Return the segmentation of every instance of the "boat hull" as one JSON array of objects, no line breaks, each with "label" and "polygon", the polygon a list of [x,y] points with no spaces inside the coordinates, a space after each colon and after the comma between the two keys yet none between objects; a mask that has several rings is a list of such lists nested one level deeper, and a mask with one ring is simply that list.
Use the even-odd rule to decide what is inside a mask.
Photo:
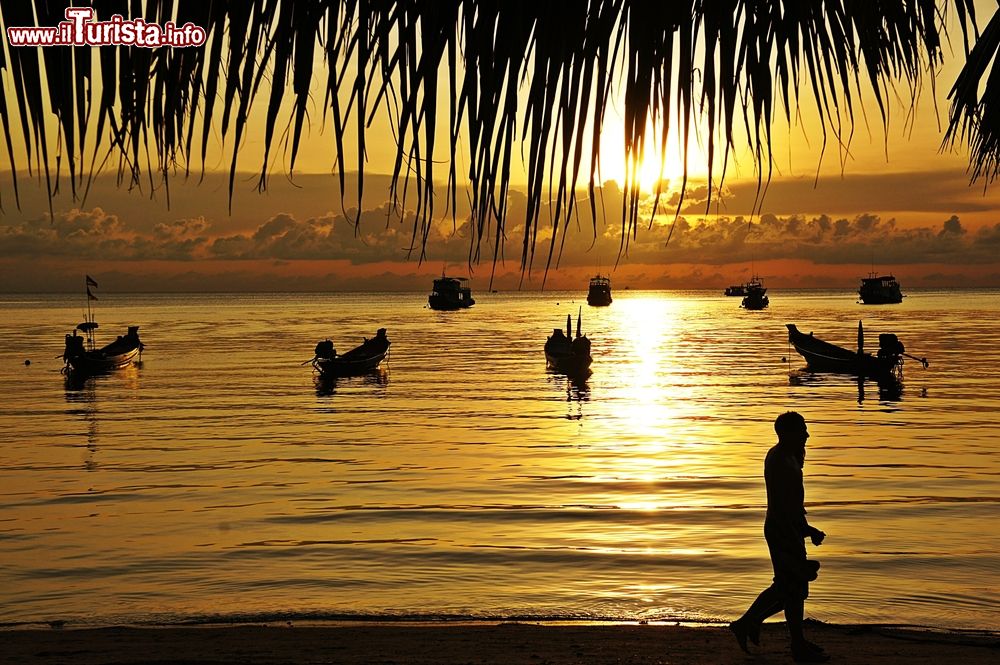
[{"label": "boat hull", "polygon": [[88,374],[98,374],[112,371],[126,367],[134,362],[140,356],[140,347],[137,345],[120,353],[107,354],[102,350],[87,352],[66,358],[66,362],[73,372]]},{"label": "boat hull", "polygon": [[863,293],[858,295],[862,304],[869,305],[900,304],[903,298],[901,294],[893,294],[871,293],[865,294]]},{"label": "boat hull", "polygon": [[429,308],[440,311],[453,311],[472,307],[475,303],[475,299],[458,300],[448,297],[434,294],[428,297]]},{"label": "boat hull", "polygon": [[558,373],[574,376],[584,375],[590,373],[590,368],[593,358],[589,355],[578,355],[576,354],[564,355],[553,354],[546,350],[545,354],[547,365],[549,368]]},{"label": "boat hull", "polygon": [[313,365],[322,377],[340,377],[359,376],[376,371],[387,355],[387,350],[378,354],[368,357],[352,359],[348,358],[335,358],[329,359],[321,358],[314,360]]},{"label": "boat hull", "polygon": [[766,295],[762,296],[746,295],[741,304],[742,308],[753,311],[758,310],[763,310],[769,306],[769,299]]}]

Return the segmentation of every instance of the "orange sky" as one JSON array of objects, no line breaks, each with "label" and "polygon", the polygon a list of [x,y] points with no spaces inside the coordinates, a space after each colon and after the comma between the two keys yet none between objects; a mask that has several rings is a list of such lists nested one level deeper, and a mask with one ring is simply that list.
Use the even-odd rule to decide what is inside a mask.
[{"label": "orange sky", "polygon": [[[852,286],[871,266],[895,272],[907,286],[999,286],[1000,190],[968,186],[964,153],[940,153],[947,92],[961,58],[947,52],[946,66],[937,79],[936,102],[928,81],[914,113],[897,102],[891,106],[889,135],[883,134],[872,99],[867,99],[848,149],[829,147],[822,156],[820,123],[813,108],[804,103],[790,128],[782,119],[775,124],[775,174],[759,214],[752,217],[756,188],[752,159],[740,147],[721,193],[706,212],[705,160],[697,138],[690,141],[692,184],[678,224],[669,235],[680,168],[676,141],[671,142],[664,170],[669,182],[663,201],[672,204],[650,222],[651,200],[644,206],[643,227],[622,254],[620,183],[623,177],[619,104],[611,107],[601,141],[603,187],[595,233],[583,184],[579,190],[580,218],[572,223],[557,270],[549,270],[546,288],[578,288],[585,276],[599,269],[633,288],[717,288],[746,278],[751,260],[770,286]],[[55,218],[50,221],[43,180],[20,174],[21,210],[13,207],[9,173],[0,173],[5,198],[0,227],[0,289],[7,291],[57,291],[78,289],[80,273],[88,272],[117,290],[387,290],[425,288],[429,276],[440,272],[473,273],[477,287],[486,288],[492,273],[493,245],[483,242],[480,262],[469,267],[468,205],[460,204],[457,228],[449,216],[433,226],[424,264],[412,246],[412,210],[401,215],[389,208],[386,191],[395,148],[384,117],[369,130],[366,187],[361,229],[357,234],[342,212],[359,206],[355,199],[341,201],[334,167],[332,131],[319,125],[319,107],[291,181],[281,154],[275,159],[268,191],[258,195],[253,170],[259,166],[262,122],[259,111],[252,120],[239,163],[241,171],[231,215],[227,210],[228,145],[213,147],[205,180],[173,178],[169,209],[164,190],[127,192],[113,185],[113,173],[102,176],[86,201],[73,200],[65,181],[54,201]],[[511,193],[511,214],[495,288],[540,288],[551,238],[547,208],[542,211],[538,244],[530,272],[522,278],[519,265],[524,185]],[[659,160],[649,155],[640,168],[640,181],[649,189],[659,170]],[[984,17],[995,8],[982,1]]]}]

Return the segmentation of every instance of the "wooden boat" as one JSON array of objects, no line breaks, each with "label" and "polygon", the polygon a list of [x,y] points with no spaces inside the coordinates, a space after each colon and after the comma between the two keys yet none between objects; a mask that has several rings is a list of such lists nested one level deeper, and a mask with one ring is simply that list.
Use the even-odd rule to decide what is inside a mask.
[{"label": "wooden boat", "polygon": [[[128,326],[126,334],[118,336],[116,340],[100,348],[95,347],[94,332],[99,326],[95,320],[90,303],[99,299],[91,292],[91,287],[97,288],[97,283],[88,275],[86,279],[87,309],[86,320],[75,327],[72,333],[65,335],[65,344],[63,358],[65,364],[64,372],[72,371],[78,375],[88,375],[105,373],[128,366],[141,357],[144,346],[139,338],[138,332],[139,326]],[[82,332],[82,336],[77,333]]]},{"label": "wooden boat", "polygon": [[[97,322],[87,321],[77,326],[72,335],[65,335],[65,346],[63,358],[67,368],[75,372],[86,374],[100,374],[128,366],[134,361],[141,358],[141,353],[144,347],[138,336],[138,326],[128,326],[126,334],[118,337],[115,341],[99,349],[93,348],[92,333],[98,326]],[[83,331],[87,337],[78,335],[76,331]],[[85,339],[89,342],[90,349],[85,347]]]},{"label": "wooden boat", "polygon": [[472,307],[476,303],[471,294],[471,288],[463,284],[469,280],[465,278],[448,277],[442,274],[442,278],[434,279],[432,292],[428,298],[429,306],[435,310],[450,311]]},{"label": "wooden boat", "polygon": [[608,306],[612,303],[612,299],[610,283],[610,278],[598,275],[590,279],[587,300],[588,304],[592,306]]},{"label": "wooden boat", "polygon": [[745,285],[745,295],[741,303],[741,307],[748,310],[761,310],[767,308],[769,304],[769,299],[766,293],[767,289],[763,285],[759,277],[755,276]]},{"label": "wooden boat", "polygon": [[863,278],[858,292],[860,301],[864,304],[897,304],[902,302],[903,296],[898,282],[893,275],[886,275],[880,276],[875,272],[871,272],[867,278]]},{"label": "wooden boat", "polygon": [[871,378],[879,380],[892,379],[901,380],[903,358],[908,357],[919,361],[925,368],[928,364],[925,358],[917,358],[906,353],[903,345],[895,334],[885,333],[879,335],[879,348],[877,354],[873,355],[864,351],[864,333],[862,324],[859,320],[857,350],[853,351],[821,340],[812,335],[800,332],[794,324],[786,324],[789,335],[789,340],[799,354],[806,360],[808,369],[821,372],[832,372],[849,374],[864,378]]},{"label": "wooden boat", "polygon": [[572,324],[570,315],[567,315],[566,335],[560,328],[553,329],[553,333],[547,339],[544,348],[547,365],[553,371],[571,376],[580,376],[589,374],[592,358],[590,354],[591,342],[586,336],[581,334],[581,314],[578,313],[576,337],[572,337]]},{"label": "wooden boat", "polygon": [[385,328],[379,328],[374,338],[365,338],[362,344],[341,355],[336,354],[333,343],[329,340],[322,341],[317,344],[311,366],[320,373],[321,377],[343,377],[364,375],[375,371],[388,354],[390,343],[387,337]]}]

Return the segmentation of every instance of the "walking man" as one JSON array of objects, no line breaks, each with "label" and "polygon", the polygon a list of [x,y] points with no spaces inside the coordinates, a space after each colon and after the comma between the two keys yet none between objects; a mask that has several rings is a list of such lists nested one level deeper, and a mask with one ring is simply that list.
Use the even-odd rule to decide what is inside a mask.
[{"label": "walking man", "polygon": [[823,542],[825,534],[807,523],[804,505],[803,468],[805,456],[805,444],[809,436],[804,418],[798,413],[789,411],[778,416],[773,425],[779,441],[767,453],[764,466],[767,500],[767,509],[764,532],[774,572],[773,583],[759,595],[746,612],[729,626],[741,648],[748,653],[747,640],[758,645],[761,625],[765,619],[783,610],[790,635],[792,655],[796,662],[818,663],[828,661],[829,657],[822,648],[806,640],[803,634],[804,602],[808,595],[808,582],[816,579],[819,563],[807,560],[804,539],[808,537],[816,547]]}]

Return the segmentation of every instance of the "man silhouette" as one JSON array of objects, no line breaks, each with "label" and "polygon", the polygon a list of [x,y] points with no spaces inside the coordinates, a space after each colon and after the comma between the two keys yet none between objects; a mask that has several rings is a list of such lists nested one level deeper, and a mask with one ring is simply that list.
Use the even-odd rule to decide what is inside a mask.
[{"label": "man silhouette", "polygon": [[807,524],[804,506],[803,468],[805,456],[805,443],[809,436],[804,418],[798,413],[789,411],[778,416],[773,425],[779,441],[767,453],[764,466],[767,500],[767,509],[764,532],[774,572],[773,584],[763,591],[744,614],[729,626],[741,648],[748,653],[747,640],[759,645],[759,629],[765,619],[783,610],[790,635],[792,655],[796,662],[826,662],[829,658],[820,647],[806,640],[803,634],[804,602],[808,595],[808,582],[815,579],[819,566],[818,562],[807,560],[804,539],[808,536],[817,547],[824,541],[825,533]]}]

